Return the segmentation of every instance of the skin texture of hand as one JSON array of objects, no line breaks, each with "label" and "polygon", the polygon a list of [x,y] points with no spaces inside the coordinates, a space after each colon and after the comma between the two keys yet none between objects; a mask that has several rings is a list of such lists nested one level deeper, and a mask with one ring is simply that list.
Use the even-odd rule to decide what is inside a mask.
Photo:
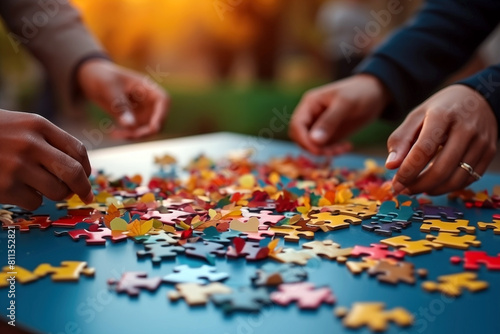
[{"label": "skin texture of hand", "polygon": [[306,92],[294,112],[289,129],[289,136],[301,146],[312,153],[319,155],[338,155],[350,150],[351,146],[345,139],[357,130],[377,118],[390,101],[390,97],[384,85],[376,77],[366,74],[359,74]]},{"label": "skin texture of hand", "polygon": [[33,114],[0,110],[0,203],[17,205],[32,211],[41,205],[43,195],[50,199],[57,201],[63,200],[73,194],[77,194],[84,202],[89,203],[93,201],[92,189],[88,179],[91,169],[86,150],[83,144],[70,135],[40,116]]},{"label": "skin texture of hand", "polygon": [[393,133],[388,140],[388,148],[389,154],[386,164],[386,168],[393,169],[399,168],[393,180],[393,188],[395,193],[404,193],[411,194],[425,192],[430,195],[437,195],[464,188],[475,180],[463,169],[459,165],[461,161],[470,165],[479,175],[483,174],[494,157],[496,152],[497,134],[497,122],[493,112],[485,99],[474,90],[464,85],[452,85],[440,91],[424,102],[410,113],[405,120]]},{"label": "skin texture of hand", "polygon": [[120,127],[112,134],[116,137],[134,139],[151,135],[160,131],[168,111],[169,99],[165,91],[147,77],[130,70],[120,67],[107,60],[99,59],[93,59],[86,62],[79,68],[77,78],[80,87],[86,97],[97,104],[115,118]]}]

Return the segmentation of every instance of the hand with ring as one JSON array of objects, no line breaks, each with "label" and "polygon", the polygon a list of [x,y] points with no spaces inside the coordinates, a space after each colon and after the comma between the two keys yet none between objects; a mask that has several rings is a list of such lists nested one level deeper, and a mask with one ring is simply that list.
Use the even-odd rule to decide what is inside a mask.
[{"label": "hand with ring", "polygon": [[424,192],[430,195],[438,195],[464,188],[481,177],[496,154],[497,132],[497,121],[491,108],[484,97],[471,88],[457,84],[448,87],[433,95],[410,113],[402,124],[393,132],[388,141],[388,157],[386,163],[387,169],[394,169],[399,168],[393,180],[393,188],[395,193],[415,194]]}]

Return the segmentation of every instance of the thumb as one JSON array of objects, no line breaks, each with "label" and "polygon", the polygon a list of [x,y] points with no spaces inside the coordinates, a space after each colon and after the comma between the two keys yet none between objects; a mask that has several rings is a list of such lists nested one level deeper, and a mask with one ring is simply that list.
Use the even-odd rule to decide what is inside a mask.
[{"label": "thumb", "polygon": [[[335,135],[338,130],[339,124],[343,121],[345,117],[344,112],[344,106],[335,99],[330,105],[316,120],[311,128],[310,133],[310,137],[312,141],[318,145],[322,146],[330,142]],[[338,140],[342,138],[334,138]]]}]

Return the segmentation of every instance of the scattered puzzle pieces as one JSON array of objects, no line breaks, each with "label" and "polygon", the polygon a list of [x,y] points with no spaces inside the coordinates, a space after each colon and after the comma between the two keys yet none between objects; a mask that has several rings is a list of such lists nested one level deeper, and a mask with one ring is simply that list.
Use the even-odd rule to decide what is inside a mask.
[{"label": "scattered puzzle pieces", "polygon": [[494,219],[493,218],[493,222],[489,223],[483,222],[478,222],[477,224],[479,229],[482,230],[493,229],[494,233],[495,234],[499,235],[500,233],[500,220]]},{"label": "scattered puzzle pieces", "polygon": [[158,211],[152,211],[148,212],[141,217],[142,220],[145,220],[156,219],[167,225],[174,225],[180,221],[184,220],[188,217],[193,215],[192,214],[188,212],[176,210],[170,210],[167,212],[161,213]]},{"label": "scattered puzzle pieces", "polygon": [[442,249],[443,245],[439,243],[433,242],[427,239],[411,241],[411,238],[407,236],[398,236],[382,240],[381,241],[383,244],[397,248],[411,256],[425,254],[430,253],[434,249]]},{"label": "scattered puzzle pieces", "polygon": [[331,304],[335,303],[335,299],[329,287],[316,288],[312,283],[304,282],[301,283],[296,283],[282,284],[278,287],[278,291],[271,293],[271,300],[276,303],[284,306],[288,305],[292,302],[296,301],[300,309],[316,309],[323,303]]},{"label": "scattered puzzle pieces", "polygon": [[440,276],[438,278],[439,283],[431,281],[427,281],[422,283],[423,289],[429,292],[433,292],[438,291],[452,297],[457,297],[461,295],[463,289],[467,289],[471,292],[476,292],[484,290],[488,288],[488,283],[484,281],[477,280],[477,274],[468,272],[459,273],[450,275]]},{"label": "scattered puzzle pieces", "polygon": [[403,259],[406,253],[400,250],[389,251],[387,245],[377,244],[371,244],[370,247],[360,246],[355,246],[351,252],[352,257],[353,256],[370,255],[366,258],[376,260],[384,259],[390,257],[397,259]]},{"label": "scattered puzzle pieces", "polygon": [[430,240],[434,243],[442,244],[443,246],[452,248],[465,250],[470,248],[469,246],[479,247],[482,243],[476,239],[476,237],[472,235],[468,235],[458,236],[453,234],[447,233],[439,233],[438,236],[431,235],[427,235],[425,239]]},{"label": "scattered puzzle pieces", "polygon": [[388,323],[391,321],[402,327],[410,326],[413,322],[413,316],[403,308],[398,307],[391,310],[384,310],[385,306],[383,303],[354,303],[350,311],[342,306],[335,309],[335,314],[339,317],[343,317],[343,325],[349,328],[356,329],[367,325],[372,331],[383,331],[387,330]]},{"label": "scattered puzzle pieces", "polygon": [[475,227],[468,225],[469,221],[464,219],[459,219],[452,222],[448,222],[437,219],[427,219],[423,221],[419,231],[427,233],[431,231],[436,231],[457,234],[461,231],[465,232],[469,234],[475,234]]},{"label": "scattered puzzle pieces", "polygon": [[228,294],[233,293],[231,289],[225,285],[221,283],[216,282],[206,285],[202,285],[194,283],[187,283],[177,284],[175,290],[168,292],[167,296],[171,301],[175,301],[183,297],[187,304],[191,306],[196,306],[205,305],[208,301],[211,295],[217,294],[218,295]]},{"label": "scattered puzzle pieces", "polygon": [[249,287],[242,287],[229,294],[223,294],[217,293],[210,296],[211,300],[217,305],[221,306],[225,312],[241,311],[252,312],[259,312],[263,306],[271,303],[269,295],[265,288],[261,288],[253,289]]},{"label": "scattered puzzle pieces", "polygon": [[159,243],[167,243],[173,245],[177,244],[179,240],[179,236],[171,233],[166,232],[162,230],[157,232],[156,232],[145,235],[135,236],[131,238],[137,243],[141,243],[145,245],[147,245]]},{"label": "scattered puzzle pieces", "polygon": [[217,273],[215,267],[204,265],[200,267],[196,268],[192,268],[186,265],[182,265],[174,268],[174,273],[165,276],[161,279],[165,282],[174,284],[177,283],[189,283],[204,284],[210,282],[222,281],[228,278],[230,276],[226,273]]},{"label": "scattered puzzle pieces", "polygon": [[119,281],[113,279],[109,279],[108,282],[109,285],[116,285],[115,290],[119,293],[127,293],[129,296],[134,297],[139,295],[141,289],[146,289],[150,291],[155,291],[160,285],[162,281],[160,277],[156,277],[148,278],[148,274],[144,272],[125,272]]},{"label": "scattered puzzle pieces", "polygon": [[150,256],[152,261],[154,265],[159,265],[163,259],[172,259],[176,257],[180,253],[185,251],[184,247],[171,245],[167,242],[159,243],[144,245],[145,249],[137,252],[137,256],[140,257]]},{"label": "scattered puzzle pieces", "polygon": [[350,255],[353,249],[354,248],[347,248],[341,249],[339,245],[335,243],[331,240],[326,240],[322,241],[314,241],[302,244],[302,248],[310,249],[317,255],[325,257],[331,260],[336,260],[341,263],[344,263]]}]

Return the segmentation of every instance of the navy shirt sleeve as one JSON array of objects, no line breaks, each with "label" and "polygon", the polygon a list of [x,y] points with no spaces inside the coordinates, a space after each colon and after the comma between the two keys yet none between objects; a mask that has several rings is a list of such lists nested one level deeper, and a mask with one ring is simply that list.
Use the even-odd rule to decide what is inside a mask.
[{"label": "navy shirt sleeve", "polygon": [[[379,78],[386,86],[393,95],[393,104],[384,112],[383,117],[392,119],[405,114],[431,94],[444,80],[468,61],[480,44],[497,25],[500,19],[500,1],[492,0],[428,0],[410,24],[401,29],[393,35],[355,70],[359,73],[369,73]],[[489,80],[490,76],[496,83],[500,83],[500,71],[498,67],[493,67],[462,82],[483,94],[492,107],[499,120],[500,112],[500,90],[491,93],[487,86],[480,86],[482,78]],[[400,1],[403,6],[405,1]]]}]

